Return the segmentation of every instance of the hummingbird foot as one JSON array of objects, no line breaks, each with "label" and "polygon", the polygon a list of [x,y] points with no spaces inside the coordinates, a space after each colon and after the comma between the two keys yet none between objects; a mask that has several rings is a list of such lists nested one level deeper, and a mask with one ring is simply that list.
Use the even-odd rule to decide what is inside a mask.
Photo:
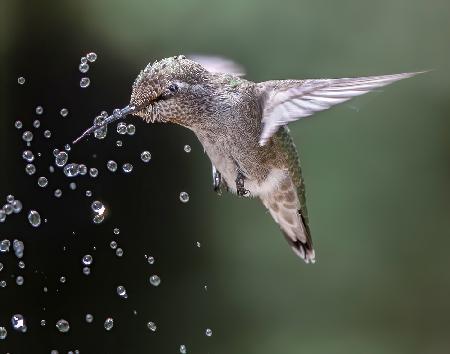
[{"label": "hummingbird foot", "polygon": [[245,185],[244,180],[245,182],[245,177],[239,169],[238,169],[237,173],[237,177],[235,181],[236,183],[236,185],[237,195],[241,197],[246,197],[250,195],[250,191],[246,189],[245,190]]}]

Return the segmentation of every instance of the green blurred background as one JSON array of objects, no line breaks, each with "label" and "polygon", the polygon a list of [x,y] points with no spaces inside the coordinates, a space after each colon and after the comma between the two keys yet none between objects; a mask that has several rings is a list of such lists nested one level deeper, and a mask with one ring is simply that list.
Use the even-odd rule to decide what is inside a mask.
[{"label": "green blurred background", "polygon": [[[179,127],[138,125],[139,140],[129,140],[128,149],[152,136],[152,154],[168,157],[152,172],[153,176],[166,168],[176,174],[177,187],[155,177],[159,188],[175,196],[172,205],[159,209],[155,202],[166,198],[161,192],[155,198],[143,187],[136,190],[142,179],[132,179],[121,198],[137,198],[135,211],[125,211],[123,222],[147,227],[152,234],[152,226],[147,224],[149,203],[153,218],[178,225],[158,257],[170,259],[160,271],[171,274],[165,293],[172,304],[157,303],[171,319],[161,342],[153,343],[143,324],[136,329],[118,324],[114,350],[107,346],[112,337],[96,335],[71,333],[70,343],[85,353],[174,353],[182,342],[188,345],[188,353],[248,354],[347,353],[450,353],[450,15],[449,1],[389,0],[304,0],[270,2],[253,0],[203,1],[112,0],[40,2],[2,0],[0,10],[1,74],[1,112],[0,151],[3,166],[13,166],[20,154],[19,143],[12,144],[14,114],[22,103],[15,79],[22,74],[34,82],[34,92],[48,92],[27,102],[23,112],[32,112],[39,101],[60,109],[65,92],[57,92],[46,81],[56,82],[70,71],[76,79],[79,56],[92,49],[100,56],[90,72],[94,95],[72,98],[72,104],[87,106],[85,115],[65,126],[67,139],[77,134],[99,110],[126,104],[133,77],[150,61],[178,54],[201,53],[223,55],[244,64],[250,80],[360,76],[430,69],[434,71],[392,86],[291,125],[291,131],[301,155],[311,227],[318,263],[309,267],[292,254],[277,226],[257,200],[241,200],[229,195],[217,197],[210,186],[210,163],[192,133]],[[49,339],[46,348],[37,338],[31,350],[24,335],[20,340],[22,352],[49,352],[59,339]],[[23,186],[15,180],[24,173],[2,172],[4,195]],[[187,258],[182,247],[173,254],[169,244],[177,245],[182,237],[188,248],[198,239],[203,247]],[[176,197],[183,187],[192,195],[186,208],[179,208]],[[147,297],[135,295],[134,307],[147,307]],[[185,143],[191,144],[193,152],[187,157],[181,150]],[[207,295],[192,290],[208,283]],[[212,327],[213,337],[204,337],[204,327]],[[134,235],[134,241],[139,247],[145,235]],[[113,189],[104,191],[105,198],[121,192]],[[178,313],[183,318],[184,328],[176,324]],[[19,352],[11,345],[10,353]]]}]

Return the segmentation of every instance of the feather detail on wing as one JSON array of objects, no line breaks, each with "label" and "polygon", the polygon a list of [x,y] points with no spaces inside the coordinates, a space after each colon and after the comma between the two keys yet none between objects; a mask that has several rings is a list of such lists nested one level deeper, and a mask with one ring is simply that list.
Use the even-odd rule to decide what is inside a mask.
[{"label": "feather detail on wing", "polygon": [[354,97],[361,95],[399,80],[414,76],[423,72],[414,72],[389,75],[353,78],[327,79],[314,79],[297,81],[297,85],[291,85],[274,88],[268,83],[263,83],[259,84],[268,86],[263,95],[263,115],[262,119],[263,129],[259,141],[260,145],[264,145],[277,130],[281,126],[297,120],[301,118],[310,116],[317,112],[325,110],[335,105],[349,100]]}]

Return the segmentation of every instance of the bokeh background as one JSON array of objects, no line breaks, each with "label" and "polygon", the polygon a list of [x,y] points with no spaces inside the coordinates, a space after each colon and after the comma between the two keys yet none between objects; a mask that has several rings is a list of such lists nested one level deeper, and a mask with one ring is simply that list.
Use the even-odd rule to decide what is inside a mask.
[{"label": "bokeh background", "polygon": [[[1,199],[12,193],[25,204],[23,213],[9,217],[0,228],[0,237],[24,240],[26,269],[20,271],[13,254],[0,254],[4,268],[0,275],[9,284],[0,290],[0,325],[8,328],[8,337],[0,343],[0,353],[49,353],[53,348],[63,353],[77,349],[82,353],[176,353],[184,343],[190,353],[230,354],[365,353],[450,353],[450,182],[450,3],[445,0],[392,0],[208,1],[95,0],[32,2],[22,0],[0,1],[0,117]],[[318,262],[308,267],[293,255],[274,222],[257,200],[240,200],[230,195],[216,196],[211,189],[209,161],[192,133],[174,125],[147,125],[131,117],[138,130],[117,149],[115,131],[104,141],[90,139],[71,150],[70,159],[101,169],[99,178],[78,177],[76,191],[70,191],[61,171],[49,174],[53,148],[60,148],[90,124],[95,114],[127,104],[133,79],[148,62],[164,57],[192,53],[210,53],[230,57],[246,66],[250,80],[357,76],[429,69],[433,71],[347,103],[290,126],[302,158],[311,226]],[[13,124],[19,118],[30,130],[37,104],[45,109],[31,149],[43,153],[36,163],[38,172],[32,177],[25,175],[21,152],[26,148]],[[86,188],[107,205],[109,215],[102,225],[92,225]],[[90,68],[91,87],[80,90],[79,57],[94,50],[99,58]],[[104,164],[110,159],[136,165],[131,175],[108,173]],[[25,210],[35,208],[49,221],[36,230],[27,223]],[[28,321],[28,333],[13,332],[9,320],[14,313],[22,313]],[[88,252],[95,257],[91,276],[82,275],[81,257]],[[66,335],[58,332],[54,325],[60,317],[70,321],[71,329]],[[124,256],[118,259],[108,245],[115,239],[124,250]],[[153,153],[150,165],[140,163],[139,153],[146,148]],[[148,276],[159,273],[163,281],[158,288],[150,287]],[[130,298],[123,300],[116,295],[116,285],[125,285]],[[50,183],[46,190],[36,186],[38,175],[48,176]],[[116,321],[111,332],[103,330],[104,319],[110,316]],[[184,205],[177,199],[181,190],[190,193],[190,202]],[[155,321],[159,329],[153,334],[145,327],[148,321]],[[58,200],[52,196],[54,188],[63,188],[63,197]],[[65,106],[70,112],[68,118],[60,118],[58,111]],[[17,287],[14,277],[21,273],[26,284]],[[84,321],[86,312],[96,317],[91,326]],[[146,264],[145,254],[156,257],[155,265]],[[49,141],[42,136],[44,128],[54,133]],[[28,80],[22,87],[16,83],[20,75]],[[183,152],[184,144],[192,145],[191,154]],[[65,285],[57,282],[61,275],[68,277]],[[206,327],[214,330],[211,337],[204,336]],[[112,235],[113,227],[120,227],[120,236]]]}]

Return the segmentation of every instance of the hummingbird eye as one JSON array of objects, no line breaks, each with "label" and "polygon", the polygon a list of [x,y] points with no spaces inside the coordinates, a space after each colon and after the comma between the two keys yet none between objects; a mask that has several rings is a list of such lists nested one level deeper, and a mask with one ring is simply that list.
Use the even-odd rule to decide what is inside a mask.
[{"label": "hummingbird eye", "polygon": [[172,85],[171,83],[168,87],[168,90],[172,92],[173,93],[177,92],[178,91],[178,87],[177,85],[172,83]]}]

